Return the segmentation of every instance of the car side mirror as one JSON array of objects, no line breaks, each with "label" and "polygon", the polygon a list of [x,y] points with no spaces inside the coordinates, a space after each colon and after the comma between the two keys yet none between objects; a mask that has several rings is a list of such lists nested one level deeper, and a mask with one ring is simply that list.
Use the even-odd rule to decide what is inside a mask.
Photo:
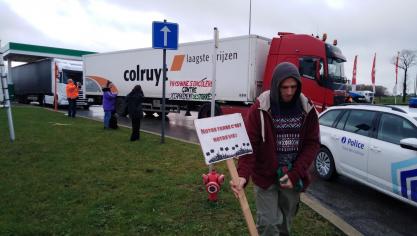
[{"label": "car side mirror", "polygon": [[400,141],[400,146],[403,148],[412,150],[417,151],[417,138],[406,138],[401,140]]}]

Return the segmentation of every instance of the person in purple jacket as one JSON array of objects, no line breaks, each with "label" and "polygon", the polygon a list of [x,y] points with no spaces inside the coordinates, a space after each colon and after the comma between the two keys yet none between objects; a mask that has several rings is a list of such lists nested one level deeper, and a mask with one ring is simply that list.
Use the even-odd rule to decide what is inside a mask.
[{"label": "person in purple jacket", "polygon": [[249,110],[245,119],[245,124],[253,149],[253,153],[240,158],[238,162],[238,181],[230,183],[235,196],[239,196],[240,192],[247,184],[251,178],[254,184],[257,221],[257,228],[260,235],[291,235],[290,226],[297,211],[300,200],[300,192],[305,190],[308,186],[310,181],[309,174],[309,169],[320,147],[318,114],[311,101],[301,93],[301,78],[297,67],[293,63],[283,62],[275,67],[272,77],[270,90],[263,92]]},{"label": "person in purple jacket", "polygon": [[115,106],[117,94],[112,92],[111,89],[113,86],[112,82],[108,81],[105,88],[103,88],[103,99],[104,121],[104,128],[107,129],[109,128],[110,120],[113,111],[114,112],[115,110]]}]

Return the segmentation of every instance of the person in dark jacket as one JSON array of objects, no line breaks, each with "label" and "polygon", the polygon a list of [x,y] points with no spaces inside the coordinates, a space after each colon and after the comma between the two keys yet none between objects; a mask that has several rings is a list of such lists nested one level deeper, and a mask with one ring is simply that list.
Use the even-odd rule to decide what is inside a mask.
[{"label": "person in dark jacket", "polygon": [[132,133],[130,139],[131,141],[135,141],[140,139],[140,122],[143,116],[142,105],[143,100],[144,96],[142,89],[140,85],[136,85],[132,90],[127,96],[126,98],[128,114],[130,119],[131,119],[132,125]]},{"label": "person in dark jacket", "polygon": [[245,124],[253,149],[253,153],[240,158],[238,162],[238,170],[239,178],[235,183],[231,181],[230,185],[236,196],[239,196],[240,192],[247,184],[250,177],[254,184],[257,218],[257,228],[260,235],[289,235],[291,222],[297,211],[300,199],[300,193],[308,187],[310,180],[308,171],[320,147],[318,115],[316,110],[310,100],[301,93],[301,80],[299,72],[296,66],[286,61],[276,66],[273,73],[271,83],[271,89],[262,93],[250,108],[245,120]]},{"label": "person in dark jacket", "polygon": [[117,93],[113,93],[111,90],[111,89],[113,86],[112,82],[108,81],[105,88],[103,88],[103,99],[104,121],[104,128],[107,129],[109,128],[110,122],[110,121],[112,114],[115,110],[115,106],[117,95]]}]

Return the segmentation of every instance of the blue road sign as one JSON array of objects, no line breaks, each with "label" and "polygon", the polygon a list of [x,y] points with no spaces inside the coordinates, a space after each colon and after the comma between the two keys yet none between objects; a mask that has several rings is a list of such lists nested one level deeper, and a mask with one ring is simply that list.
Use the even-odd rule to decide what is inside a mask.
[{"label": "blue road sign", "polygon": [[158,22],[154,21],[152,25],[152,34],[153,38],[152,43],[153,41],[152,47],[156,49],[164,49],[177,50],[178,46],[178,24],[176,23],[164,22]]}]

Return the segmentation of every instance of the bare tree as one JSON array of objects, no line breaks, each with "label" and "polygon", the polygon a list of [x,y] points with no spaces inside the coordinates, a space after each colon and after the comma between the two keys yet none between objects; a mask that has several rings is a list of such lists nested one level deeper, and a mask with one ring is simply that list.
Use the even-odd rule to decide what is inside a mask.
[{"label": "bare tree", "polygon": [[[403,49],[400,53],[398,67],[404,70],[403,93],[403,97],[402,100],[404,103],[406,98],[407,92],[407,73],[410,67],[411,67],[417,64],[417,58],[416,51]],[[391,63],[395,65],[396,63],[396,56],[395,56],[391,59]]]}]

